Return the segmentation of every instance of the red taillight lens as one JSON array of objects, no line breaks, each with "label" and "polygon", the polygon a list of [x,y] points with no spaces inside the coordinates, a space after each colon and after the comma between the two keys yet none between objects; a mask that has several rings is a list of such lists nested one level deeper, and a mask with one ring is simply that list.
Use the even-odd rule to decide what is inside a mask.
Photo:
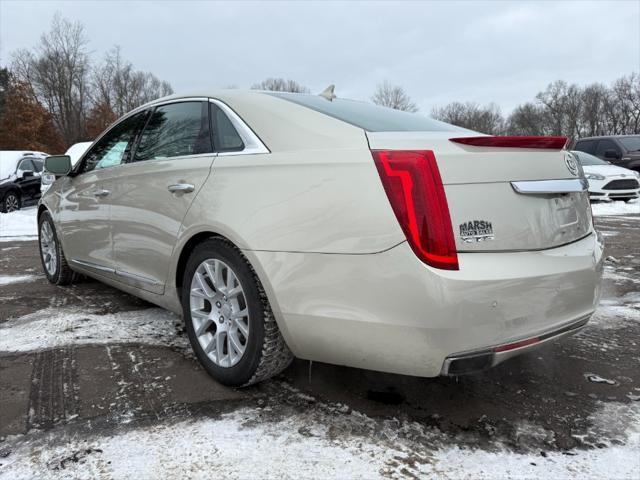
[{"label": "red taillight lens", "polygon": [[390,151],[374,150],[372,154],[386,193],[400,225],[412,249],[419,258],[432,267],[449,270],[458,270],[459,266],[447,200],[435,157],[433,151]]}]

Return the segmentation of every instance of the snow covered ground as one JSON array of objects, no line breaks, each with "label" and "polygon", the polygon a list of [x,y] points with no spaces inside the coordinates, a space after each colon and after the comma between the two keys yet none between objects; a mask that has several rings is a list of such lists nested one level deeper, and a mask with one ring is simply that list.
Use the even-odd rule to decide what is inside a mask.
[{"label": "snow covered ground", "polygon": [[[23,436],[8,437],[0,448],[9,448],[10,454],[0,460],[0,479],[61,478],[210,478],[214,473],[217,478],[432,478],[457,479],[534,478],[572,479],[594,478],[637,479],[640,472],[640,401],[627,404],[615,402],[603,403],[590,417],[590,431],[582,436],[597,439],[598,445],[585,441],[594,448],[565,451],[515,451],[496,437],[481,448],[464,446],[477,443],[464,438],[454,439],[438,429],[415,422],[393,418],[371,418],[341,403],[325,403],[280,381],[275,388],[286,400],[258,401],[258,406],[245,406],[221,415],[186,418],[169,416],[151,425],[129,423],[107,433],[97,433],[80,422],[78,430],[60,426],[46,432],[35,431]],[[45,309],[4,323],[0,328],[0,352],[24,352],[75,345],[133,342],[186,348],[185,334],[175,333],[180,320],[162,309],[150,308],[142,310],[97,316],[77,309]],[[604,301],[593,323],[597,329],[639,321],[640,296],[631,292],[626,299]],[[514,426],[525,445],[528,437],[553,444],[554,432],[523,419]],[[595,373],[589,381],[607,381]]]},{"label": "snow covered ground", "polygon": [[[127,428],[114,435],[71,435],[54,430],[44,435],[19,440],[0,470],[0,478],[12,479],[49,478],[225,478],[347,478],[351,479],[390,478],[478,478],[485,479],[508,478],[598,478],[637,479],[640,472],[640,405],[605,404],[591,418],[595,429],[613,423],[624,424],[625,443],[608,444],[589,450],[574,450],[570,452],[515,453],[497,442],[489,450],[451,446],[450,440],[437,430],[414,422],[403,422],[396,419],[376,420],[340,404],[326,404],[292,389],[290,393],[291,401],[307,402],[306,408],[274,416],[272,406],[243,408],[214,418],[205,418],[174,422],[166,421],[152,426]],[[523,422],[517,427],[526,435],[547,435],[551,433]]]},{"label": "snow covered ground", "polygon": [[596,202],[592,203],[592,211],[594,216],[617,215],[640,214],[640,200],[637,199],[627,203],[622,201],[600,202]]},{"label": "snow covered ground", "polygon": [[27,240],[33,240],[37,239],[37,225],[36,221],[37,207],[29,207],[15,212],[7,213],[0,213],[0,242]]},{"label": "snow covered ground", "polygon": [[143,344],[169,345],[187,347],[187,339],[176,335],[176,326],[180,324],[180,319],[168,311],[158,308],[131,311],[105,315],[97,315],[77,309],[54,308],[41,310],[29,315],[4,322],[0,326],[0,352],[21,352],[61,347],[69,345],[119,343],[133,342]]}]

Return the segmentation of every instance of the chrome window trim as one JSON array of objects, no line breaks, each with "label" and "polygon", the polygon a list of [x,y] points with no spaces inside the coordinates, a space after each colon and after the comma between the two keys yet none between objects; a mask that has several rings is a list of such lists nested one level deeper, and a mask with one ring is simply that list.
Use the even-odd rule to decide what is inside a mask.
[{"label": "chrome window trim", "polygon": [[248,125],[227,105],[219,100],[213,98],[209,98],[209,102],[218,106],[229,119],[241,138],[245,146],[243,150],[223,152],[217,152],[217,156],[232,156],[270,153],[269,149],[264,144]]},{"label": "chrome window trim", "polygon": [[525,181],[515,181],[511,182],[513,189],[520,194],[535,195],[554,194],[583,192],[588,190],[588,183],[585,178],[561,179],[547,180]]}]

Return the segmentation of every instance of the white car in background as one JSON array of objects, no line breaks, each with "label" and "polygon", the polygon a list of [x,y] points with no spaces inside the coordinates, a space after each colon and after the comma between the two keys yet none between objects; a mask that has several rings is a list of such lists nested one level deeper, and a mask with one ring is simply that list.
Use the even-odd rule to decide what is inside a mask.
[{"label": "white car in background", "polygon": [[[71,160],[73,167],[88,149],[92,144],[94,142],[81,142],[72,145],[65,153],[65,155],[69,156]],[[56,179],[55,175],[45,172],[41,177],[41,194],[47,191]]]},{"label": "white car in background", "polygon": [[584,170],[585,176],[589,184],[589,194],[591,200],[614,200],[629,201],[638,198],[640,190],[640,173],[621,167],[613,165],[608,162],[590,154],[580,151],[571,152],[577,157]]}]

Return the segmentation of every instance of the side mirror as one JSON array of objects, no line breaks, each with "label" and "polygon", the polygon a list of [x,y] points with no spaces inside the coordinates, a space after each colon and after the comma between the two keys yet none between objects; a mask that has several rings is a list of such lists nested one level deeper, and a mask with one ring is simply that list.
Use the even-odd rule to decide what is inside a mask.
[{"label": "side mirror", "polygon": [[20,172],[20,176],[23,180],[24,179],[35,176],[34,175],[34,172],[31,170],[24,170]]},{"label": "side mirror", "polygon": [[50,156],[45,158],[45,171],[53,174],[57,176],[62,176],[66,175],[71,171],[72,167],[71,162],[71,158],[67,155],[59,155],[57,156]]},{"label": "side mirror", "polygon": [[614,150],[606,150],[604,153],[604,157],[608,159],[618,159],[621,157],[620,153]]}]

